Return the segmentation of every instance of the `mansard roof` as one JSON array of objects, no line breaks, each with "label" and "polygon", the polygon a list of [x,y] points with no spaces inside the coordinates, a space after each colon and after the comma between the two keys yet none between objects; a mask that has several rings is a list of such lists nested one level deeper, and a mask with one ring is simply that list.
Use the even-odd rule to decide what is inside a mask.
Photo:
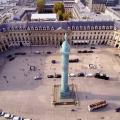
[{"label": "mansard roof", "polygon": [[96,29],[114,29],[114,22],[112,21],[50,21],[52,22],[48,21],[40,21],[36,22],[30,21],[32,22],[20,22],[8,23],[0,25],[0,30],[1,32],[18,30],[49,30],[53,29],[51,30],[57,30],[60,26],[63,29],[67,30],[67,29],[71,30],[69,29],[74,30],[85,30],[89,29],[87,30],[93,29],[91,30]]},{"label": "mansard roof", "polygon": [[115,28],[116,30],[120,30],[120,21],[116,21],[115,24]]}]

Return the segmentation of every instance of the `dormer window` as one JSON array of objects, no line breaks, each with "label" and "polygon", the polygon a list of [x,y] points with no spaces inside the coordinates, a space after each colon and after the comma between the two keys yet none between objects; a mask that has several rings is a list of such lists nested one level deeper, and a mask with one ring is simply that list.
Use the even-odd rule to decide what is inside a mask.
[{"label": "dormer window", "polygon": [[87,26],[87,29],[90,30],[90,26]]},{"label": "dormer window", "polygon": [[109,26],[106,26],[106,29],[109,30]]},{"label": "dormer window", "polygon": [[76,30],[79,30],[79,28],[80,27],[76,26]]},{"label": "dormer window", "polygon": [[98,28],[98,26],[95,26],[95,30],[99,29]]},{"label": "dormer window", "polygon": [[51,30],[54,30],[54,27],[52,25]]},{"label": "dormer window", "polygon": [[70,30],[70,27],[68,25],[68,30]]},{"label": "dormer window", "polygon": [[34,27],[32,25],[31,30],[34,30]]},{"label": "dormer window", "polygon": [[82,30],[82,26],[80,26],[79,29]]},{"label": "dormer window", "polygon": [[38,27],[35,27],[35,30],[38,30]]},{"label": "dormer window", "polygon": [[46,30],[46,27],[43,27],[43,30]]},{"label": "dormer window", "polygon": [[11,30],[14,30],[14,27],[12,27]]},{"label": "dormer window", "polygon": [[42,28],[43,27],[39,26],[39,30],[42,30]]},{"label": "dormer window", "polygon": [[75,28],[76,27],[72,26],[72,30],[75,30]]},{"label": "dormer window", "polygon": [[103,31],[105,28],[105,26],[102,26]]},{"label": "dormer window", "polygon": [[27,26],[27,30],[30,30],[29,26],[28,28]]},{"label": "dormer window", "polygon": [[99,30],[101,30],[101,26],[99,26]]},{"label": "dormer window", "polygon": [[95,27],[91,26],[91,30],[94,30],[94,28]]},{"label": "dormer window", "polygon": [[47,30],[50,30],[50,28],[51,27],[47,26]]},{"label": "dormer window", "polygon": [[83,30],[86,30],[86,26],[82,27],[85,29]]},{"label": "dormer window", "polygon": [[113,26],[110,26],[110,29],[113,29]]}]

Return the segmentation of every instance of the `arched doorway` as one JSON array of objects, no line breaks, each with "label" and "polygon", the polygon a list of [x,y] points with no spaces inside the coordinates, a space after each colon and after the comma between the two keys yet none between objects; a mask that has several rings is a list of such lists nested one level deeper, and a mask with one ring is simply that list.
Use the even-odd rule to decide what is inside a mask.
[{"label": "arched doorway", "polygon": [[60,47],[62,44],[62,40],[60,40]]},{"label": "arched doorway", "polygon": [[101,45],[104,45],[105,43],[105,41],[102,41]]},{"label": "arched doorway", "polygon": [[23,43],[21,41],[20,43],[20,47],[23,47]]}]

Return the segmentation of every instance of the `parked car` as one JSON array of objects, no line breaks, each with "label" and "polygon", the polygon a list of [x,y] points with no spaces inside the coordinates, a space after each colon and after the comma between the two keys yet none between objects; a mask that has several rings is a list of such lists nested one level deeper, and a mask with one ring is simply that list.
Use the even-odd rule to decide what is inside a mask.
[{"label": "parked car", "polygon": [[56,60],[52,60],[51,63],[55,64],[56,62]]},{"label": "parked car", "polygon": [[8,59],[12,57],[12,55],[7,55],[6,58]]},{"label": "parked car", "polygon": [[9,61],[11,61],[15,59],[15,57],[11,57],[10,59],[9,57]]},{"label": "parked car", "polygon": [[92,50],[90,50],[86,52],[90,53],[94,53],[93,52]]},{"label": "parked car", "polygon": [[92,69],[96,69],[96,65],[92,64],[89,64],[89,68]]},{"label": "parked car", "polygon": [[47,54],[51,54],[50,50],[49,52],[48,50]]},{"label": "parked car", "polygon": [[120,107],[119,107],[115,109],[116,112],[120,112]]},{"label": "parked car", "polygon": [[96,49],[95,46],[91,46],[90,48],[92,49]]},{"label": "parked car", "polygon": [[87,50],[83,50],[82,53],[88,53],[88,51]]},{"label": "parked car", "polygon": [[9,119],[11,118],[11,114],[7,113],[5,113],[4,116],[4,118]]},{"label": "parked car", "polygon": [[33,120],[31,119],[25,118],[24,120]]},{"label": "parked car", "polygon": [[54,76],[52,75],[47,75],[48,78],[54,78]]},{"label": "parked car", "polygon": [[61,78],[61,74],[55,74],[55,78]]},{"label": "parked car", "polygon": [[11,119],[13,120],[24,120],[24,118],[17,116],[16,116]]},{"label": "parked car", "polygon": [[79,50],[76,52],[81,53],[83,52]]},{"label": "parked car", "polygon": [[78,73],[77,77],[84,77],[85,75],[85,74],[81,72],[82,73]]},{"label": "parked car", "polygon": [[95,75],[92,73],[86,73],[86,75],[84,76],[89,77],[93,77]]},{"label": "parked car", "polygon": [[40,51],[34,51],[34,54],[40,54]]},{"label": "parked car", "polygon": [[14,116],[15,118],[15,115],[11,115],[9,118],[9,119],[13,119]]},{"label": "parked car", "polygon": [[70,59],[69,61],[70,63],[79,62],[79,61],[78,57],[77,59]]},{"label": "parked car", "polygon": [[24,52],[19,52],[15,53],[15,55],[26,55],[26,53]]},{"label": "parked car", "polygon": [[43,78],[40,76],[36,76],[35,75],[34,80],[41,80]]},{"label": "parked car", "polygon": [[67,76],[71,77],[75,77],[77,76],[73,73],[71,73]]},{"label": "parked car", "polygon": [[109,80],[109,78],[106,74],[96,73],[95,76],[95,78],[104,79],[105,80]]},{"label": "parked car", "polygon": [[4,116],[6,113],[7,112],[2,112],[1,111],[0,116]]}]

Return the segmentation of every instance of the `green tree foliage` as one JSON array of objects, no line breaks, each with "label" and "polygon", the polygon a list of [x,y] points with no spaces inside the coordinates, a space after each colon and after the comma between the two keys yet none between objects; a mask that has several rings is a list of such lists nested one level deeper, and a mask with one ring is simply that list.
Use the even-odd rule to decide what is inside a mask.
[{"label": "green tree foliage", "polygon": [[68,14],[69,18],[73,18],[73,16],[71,12],[68,12]]},{"label": "green tree foliage", "polygon": [[63,13],[63,20],[69,20],[69,14],[67,13]]},{"label": "green tree foliage", "polygon": [[63,13],[65,12],[64,5],[64,4],[60,2],[56,2],[54,5],[53,10],[56,14],[59,10],[60,11]]},{"label": "green tree foliage", "polygon": [[63,18],[63,14],[62,11],[59,10],[57,13],[58,17],[59,15],[59,20],[61,20],[62,22]]},{"label": "green tree foliage", "polygon": [[45,0],[36,0],[37,8],[39,13],[42,12],[43,8],[44,8]]},{"label": "green tree foliage", "polygon": [[54,5],[53,10],[53,12],[57,13],[58,17],[59,15],[59,20],[62,20],[60,21],[65,20],[69,20],[69,18],[72,18],[72,13],[70,12],[66,13],[65,11],[64,4],[60,2],[56,2]]}]

